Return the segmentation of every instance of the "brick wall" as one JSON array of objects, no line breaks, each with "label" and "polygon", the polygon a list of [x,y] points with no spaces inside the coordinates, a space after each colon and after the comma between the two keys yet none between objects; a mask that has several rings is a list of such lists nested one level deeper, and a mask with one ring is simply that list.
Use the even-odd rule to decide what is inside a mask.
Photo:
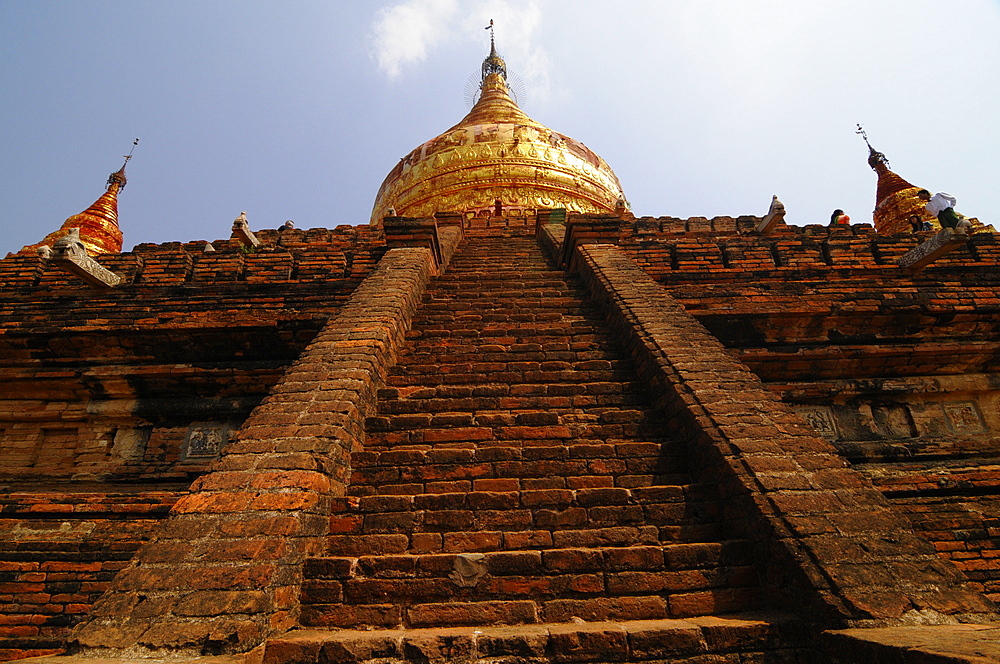
[{"label": "brick wall", "polygon": [[9,659],[60,650],[68,634],[144,542],[148,541],[167,511],[210,466],[226,443],[330,317],[340,310],[386,250],[381,231],[343,226],[333,231],[263,231],[264,248],[247,254],[234,241],[214,241],[215,252],[205,252],[206,242],[140,245],[132,252],[98,257],[105,267],[122,275],[126,283],[113,289],[94,289],[36,256],[16,256],[0,261],[0,481],[5,494],[0,506],[0,658]]},{"label": "brick wall", "polygon": [[336,317],[322,330],[242,428],[236,441],[227,447],[222,459],[192,486],[192,493],[179,501],[156,542],[144,548],[92,611],[90,620],[76,630],[77,645],[93,650],[137,648],[185,650],[203,654],[248,650],[269,635],[286,630],[297,622],[303,557],[318,552],[327,529],[332,497],[342,495],[350,473],[349,453],[361,445],[364,420],[372,406],[382,374],[391,362],[435,263],[427,249],[395,249],[388,252]]},{"label": "brick wall", "polygon": [[672,424],[687,431],[703,470],[723,485],[730,502],[729,518],[734,528],[749,535],[767,533],[771,542],[769,570],[782,570],[773,557],[788,559],[805,578],[781,575],[767,579],[774,601],[791,607],[811,603],[817,614],[855,619],[902,619],[907,613],[988,614],[993,606],[963,586],[961,575],[952,567],[938,561],[931,546],[913,536],[908,523],[891,513],[882,497],[863,476],[846,468],[835,447],[810,432],[808,426],[742,366],[659,286],[618,249],[610,245],[583,246],[577,266],[596,298],[608,304],[612,324],[628,339],[645,380],[659,389]]}]

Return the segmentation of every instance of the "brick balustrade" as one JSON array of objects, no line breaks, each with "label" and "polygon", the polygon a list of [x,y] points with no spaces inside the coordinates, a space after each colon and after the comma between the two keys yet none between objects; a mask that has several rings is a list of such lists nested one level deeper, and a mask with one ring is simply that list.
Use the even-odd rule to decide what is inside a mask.
[{"label": "brick balustrade", "polygon": [[727,521],[750,537],[756,536],[775,576],[764,580],[774,602],[847,620],[898,620],[918,614],[929,620],[941,615],[992,615],[992,603],[964,586],[961,573],[938,558],[927,542],[916,536],[863,476],[849,469],[832,444],[815,436],[806,424],[654,281],[615,245],[582,245],[574,263],[596,299],[607,304],[611,324],[627,342],[644,378],[659,394],[670,423],[694,442],[693,453],[707,477],[716,477],[727,503]]},{"label": "brick balustrade", "polygon": [[[130,566],[117,575],[111,590],[96,603],[87,621],[76,629],[77,646],[89,650],[177,650],[198,654],[245,651],[296,623],[303,559],[319,551],[327,531],[331,498],[342,494],[350,473],[349,453],[361,446],[365,417],[369,414],[386,367],[390,365],[436,263],[426,248],[390,249],[337,315],[322,330],[249,419],[210,473],[197,480],[190,493],[177,503],[155,541],[141,549]],[[452,232],[443,243],[447,252],[453,251],[459,237]]]}]

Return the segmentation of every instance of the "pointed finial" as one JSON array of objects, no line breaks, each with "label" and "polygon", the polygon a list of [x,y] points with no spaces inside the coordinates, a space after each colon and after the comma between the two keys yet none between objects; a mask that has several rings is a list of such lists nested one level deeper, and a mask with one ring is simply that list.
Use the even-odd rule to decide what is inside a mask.
[{"label": "pointed finial", "polygon": [[867,134],[860,123],[858,123],[856,133],[860,135],[865,140],[866,144],[869,148],[869,154],[868,163],[872,169],[878,171],[880,165],[886,169],[890,169],[889,161],[884,154],[874,149],[868,140]]},{"label": "pointed finial", "polygon": [[486,78],[491,74],[499,74],[506,82],[507,76],[507,72],[505,62],[496,51],[494,35],[494,23],[491,18],[489,25],[484,28],[490,31],[491,47],[490,53],[483,62],[482,69],[482,82],[485,82]]},{"label": "pointed finial", "polygon": [[124,162],[121,168],[116,172],[110,175],[107,182],[107,186],[110,190],[111,186],[116,183],[119,185],[119,190],[123,189],[127,183],[127,180],[125,176],[125,169],[128,163],[131,159],[133,155],[134,149],[137,145],[140,139],[135,138],[132,144],[132,148],[128,154],[124,156]]}]

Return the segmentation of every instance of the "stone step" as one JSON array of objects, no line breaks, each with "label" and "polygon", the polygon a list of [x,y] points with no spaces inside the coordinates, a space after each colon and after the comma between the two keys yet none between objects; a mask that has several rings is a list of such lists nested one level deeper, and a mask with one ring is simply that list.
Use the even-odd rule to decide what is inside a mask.
[{"label": "stone step", "polygon": [[488,622],[513,624],[572,620],[656,619],[753,610],[759,608],[760,600],[756,571],[750,564],[749,547],[740,542],[603,549],[563,549],[408,556],[331,557],[311,559],[302,588],[303,622],[308,625],[333,627],[358,626],[358,612],[367,610],[380,617],[372,626],[417,627],[484,623],[483,614],[490,615]]},{"label": "stone step", "polygon": [[[680,476],[681,480],[672,484],[687,484],[683,458],[670,454],[646,454],[644,450],[661,448],[657,443],[623,442],[619,445],[604,442],[587,445],[570,445],[548,444],[542,441],[537,445],[510,445],[455,447],[397,447],[386,450],[372,447],[352,455],[352,486],[377,486],[393,484],[465,480],[470,483],[464,491],[472,491],[472,482],[483,491],[508,491],[567,488],[572,489],[621,486],[627,488],[669,483],[663,480],[653,481],[666,476]],[[621,484],[622,477],[640,478],[639,483]]]},{"label": "stone step", "polygon": [[488,363],[577,363],[587,361],[611,361],[620,359],[618,352],[610,339],[602,339],[593,335],[552,336],[542,339],[527,337],[517,337],[506,333],[495,335],[490,334],[471,336],[429,336],[419,339],[414,337],[399,356],[400,364],[435,362],[441,364]]},{"label": "stone step", "polygon": [[603,382],[618,383],[629,382],[629,373],[621,371],[596,370],[588,371],[579,370],[531,371],[492,371],[486,368],[482,371],[425,373],[405,373],[405,368],[397,367],[385,382],[391,387],[405,387],[416,386],[435,387],[443,385],[470,385],[476,387],[504,384],[510,385],[539,384],[582,384]]},{"label": "stone step", "polygon": [[453,268],[436,278],[434,282],[434,291],[439,292],[477,287],[488,282],[493,289],[509,292],[526,288],[537,289],[553,288],[558,289],[566,287],[566,282],[561,274],[550,269],[514,270],[507,272],[460,266],[449,266]]},{"label": "stone step", "polygon": [[[494,391],[494,395],[437,398],[433,397],[397,398],[382,398],[378,405],[378,417],[389,418],[400,415],[463,413],[479,418],[484,422],[488,419],[510,425],[519,418],[524,420],[533,418],[537,414],[549,414],[561,417],[566,424],[573,421],[594,422],[604,411],[641,409],[647,402],[647,396],[637,391],[611,393],[596,391],[586,394],[580,389],[587,386],[572,386],[561,395],[545,395],[549,384],[528,384],[524,390],[512,390],[518,394],[511,395],[511,388],[521,386],[486,386],[480,393]],[[457,386],[469,388],[466,392],[474,392],[473,386]],[[376,421],[374,426],[385,426],[384,422]],[[435,391],[433,387],[427,391]]]},{"label": "stone step", "polygon": [[[480,337],[484,330],[499,330],[516,333],[531,328],[561,326],[576,334],[581,330],[595,331],[593,323],[576,316],[571,317],[563,316],[557,312],[547,316],[535,316],[506,312],[502,313],[451,311],[429,314],[414,320],[413,324],[418,331],[441,329],[480,330]],[[469,343],[477,343],[474,336]]]},{"label": "stone step", "polygon": [[315,662],[348,664],[392,664],[461,661],[469,664],[524,663],[535,664],[614,661],[626,663],[680,661],[703,664],[745,661],[795,662],[808,660],[799,656],[803,646],[795,636],[804,632],[791,618],[774,614],[632,621],[546,623],[498,627],[490,623],[488,607],[480,607],[483,612],[479,623],[468,627],[383,630],[296,630],[267,641],[262,664],[311,664]]},{"label": "stone step", "polygon": [[[655,536],[658,541],[675,541],[684,536],[704,538],[717,530],[719,515],[717,503],[709,498],[712,491],[693,486],[649,486],[630,489],[620,487],[507,491],[460,491],[434,494],[374,493],[340,498],[337,502],[344,504],[330,519],[329,552],[354,555],[355,546],[367,544],[361,538],[368,535],[400,535],[411,538],[405,541],[396,539],[396,547],[446,546],[445,542],[455,540],[455,533],[482,532],[495,534],[474,538],[484,546],[508,546],[511,541],[524,548],[522,536],[503,533],[554,533],[549,537],[541,537],[540,547],[548,542],[593,537],[601,543],[625,533],[616,528],[626,527],[630,536]],[[567,534],[573,531],[586,531],[582,534]]]},{"label": "stone step", "polygon": [[534,325],[506,325],[484,326],[480,329],[472,327],[445,326],[432,328],[428,326],[415,327],[406,333],[406,338],[410,340],[420,340],[414,346],[419,347],[433,344],[448,345],[438,341],[442,339],[460,339],[467,343],[474,343],[474,339],[481,339],[480,343],[496,344],[501,343],[527,343],[568,342],[578,344],[584,343],[598,345],[608,340],[607,334],[595,332],[591,326],[576,326],[572,324],[547,323]]},{"label": "stone step", "polygon": [[484,312],[499,310],[516,310],[542,312],[553,310],[575,312],[580,307],[588,306],[581,291],[570,287],[563,290],[547,289],[533,290],[517,293],[493,293],[477,287],[470,287],[468,291],[456,291],[445,294],[440,294],[432,288],[425,294],[422,306],[428,307],[429,311],[440,309],[470,309],[474,307]]},{"label": "stone step", "polygon": [[582,295],[568,289],[564,292],[530,292],[514,293],[490,292],[481,289],[475,292],[438,293],[432,290],[426,294],[421,306],[426,308],[419,314],[428,316],[441,313],[451,313],[463,315],[477,314],[495,316],[537,316],[539,320],[548,320],[555,314],[564,317],[588,319],[599,312],[587,305]]},{"label": "stone step", "polygon": [[474,566],[481,577],[538,577],[582,573],[600,573],[609,575],[608,584],[618,584],[610,577],[628,572],[677,572],[724,567],[745,567],[752,558],[751,544],[739,539],[724,542],[700,543],[663,543],[621,546],[614,545],[566,548],[553,547],[534,549],[488,551],[484,553],[409,553],[351,556],[325,556],[308,559],[303,572],[307,580],[346,580],[370,578],[393,579],[457,579],[455,572],[462,574],[461,561]]},{"label": "stone step", "polygon": [[[485,528],[470,531],[456,530],[433,533],[412,532],[408,533],[333,534],[327,536],[327,554],[333,556],[452,553],[530,550],[556,548],[626,546],[657,546],[665,544],[685,544],[716,543],[723,539],[719,523],[701,523],[624,526],[618,525],[584,528],[526,529],[511,528],[504,530]],[[358,527],[355,515],[332,516],[332,531],[345,531]]]},{"label": "stone step", "polygon": [[302,605],[300,622],[307,627],[367,627],[371,628],[440,627],[488,624],[520,625],[547,622],[568,622],[578,619],[589,622],[628,620],[643,620],[674,619],[724,613],[746,612],[760,609],[759,592],[752,588],[724,588],[659,595],[608,596],[522,600],[460,601],[438,601],[408,605],[397,603],[393,590],[394,580],[368,589],[372,594],[383,593],[382,603],[358,604],[334,603]]},{"label": "stone step", "polygon": [[[493,383],[479,386],[469,385],[443,385],[427,387],[401,387],[393,386],[382,388],[378,391],[379,402],[388,402],[397,400],[418,401],[429,399],[452,399],[518,397],[570,397],[586,395],[591,396],[645,395],[642,384],[638,382],[605,381],[593,382],[558,384],[507,384]],[[545,407],[552,405],[548,402],[543,402]]]},{"label": "stone step", "polygon": [[[427,440],[434,440],[447,435],[448,431],[460,428],[488,428],[492,430],[491,439],[522,439],[526,437],[537,437],[535,429],[545,434],[548,429],[559,428],[558,436],[541,435],[541,437],[576,438],[593,438],[586,433],[596,426],[632,424],[647,422],[651,416],[647,410],[593,405],[584,411],[580,408],[553,409],[539,410],[517,409],[462,411],[432,411],[379,415],[366,418],[366,426],[369,433],[400,431],[416,434],[422,431]],[[528,432],[525,427],[533,429]]]},{"label": "stone step", "polygon": [[592,445],[611,440],[632,438],[643,439],[657,433],[658,425],[654,422],[637,422],[639,423],[550,425],[546,426],[463,426],[450,428],[404,429],[380,432],[371,430],[366,437],[366,449],[429,447],[455,447],[459,448],[500,446],[505,447],[520,445],[524,446],[573,444]]},{"label": "stone step", "polygon": [[544,361],[527,361],[519,359],[515,361],[488,361],[480,356],[457,357],[451,353],[444,354],[439,351],[437,354],[407,354],[403,362],[392,369],[391,375],[405,375],[447,373],[498,373],[515,378],[521,375],[529,376],[528,383],[535,377],[566,381],[581,374],[588,375],[596,371],[610,372],[608,376],[622,371],[625,362],[615,359],[558,360]]},{"label": "stone step", "polygon": [[502,485],[506,491],[519,488],[511,483],[521,478],[538,477],[537,472],[527,476],[517,474],[528,469],[520,463],[579,460],[591,464],[587,469],[614,474],[654,474],[660,472],[681,473],[684,450],[675,443],[646,440],[610,440],[595,445],[551,445],[545,444],[455,448],[435,448],[424,446],[418,448],[389,450],[359,450],[352,454],[352,467],[358,470],[380,468],[395,468],[406,471],[408,477],[419,477],[412,473],[431,466],[440,465],[448,468],[458,466],[489,466],[480,473],[483,481],[506,477],[503,484],[494,485],[493,490]]},{"label": "stone step", "polygon": [[590,360],[616,360],[619,355],[609,339],[590,343],[576,343],[572,345],[565,341],[544,343],[532,342],[520,343],[516,340],[512,343],[498,343],[497,338],[464,338],[456,337],[445,340],[440,338],[429,339],[425,341],[414,340],[399,355],[400,360],[406,362],[436,361],[449,360],[454,363],[469,362],[570,362]]},{"label": "stone step", "polygon": [[477,491],[407,495],[366,495],[346,502],[346,508],[361,514],[380,514],[402,512],[448,510],[479,510],[552,508],[556,509],[605,507],[685,504],[689,508],[695,502],[706,502],[713,497],[710,490],[701,485],[677,486],[673,484],[630,488],[618,487],[588,487],[573,489],[552,489],[497,491]]}]

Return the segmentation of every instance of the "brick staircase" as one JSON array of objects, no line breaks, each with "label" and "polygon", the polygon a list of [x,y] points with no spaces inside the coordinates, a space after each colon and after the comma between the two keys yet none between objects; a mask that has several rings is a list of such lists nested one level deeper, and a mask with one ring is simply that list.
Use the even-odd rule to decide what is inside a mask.
[{"label": "brick staircase", "polygon": [[[433,281],[387,386],[379,392],[378,416],[369,418],[366,450],[354,453],[352,484],[331,524],[327,555],[306,562],[301,629],[267,644],[266,662],[426,659],[426,643],[473,643],[461,657],[474,660],[513,655],[575,661],[567,639],[579,650],[614,648],[620,636],[630,660],[663,658],[664,651],[641,646],[650,633],[686,633],[670,656],[780,649],[773,624],[719,615],[758,611],[762,604],[747,542],[725,539],[713,487],[693,483],[686,470],[684,444],[658,423],[641,386],[630,378],[630,366],[579,285],[548,264],[532,237],[469,239],[452,260],[447,273]],[[728,636],[721,641],[708,635],[716,626]]]}]

